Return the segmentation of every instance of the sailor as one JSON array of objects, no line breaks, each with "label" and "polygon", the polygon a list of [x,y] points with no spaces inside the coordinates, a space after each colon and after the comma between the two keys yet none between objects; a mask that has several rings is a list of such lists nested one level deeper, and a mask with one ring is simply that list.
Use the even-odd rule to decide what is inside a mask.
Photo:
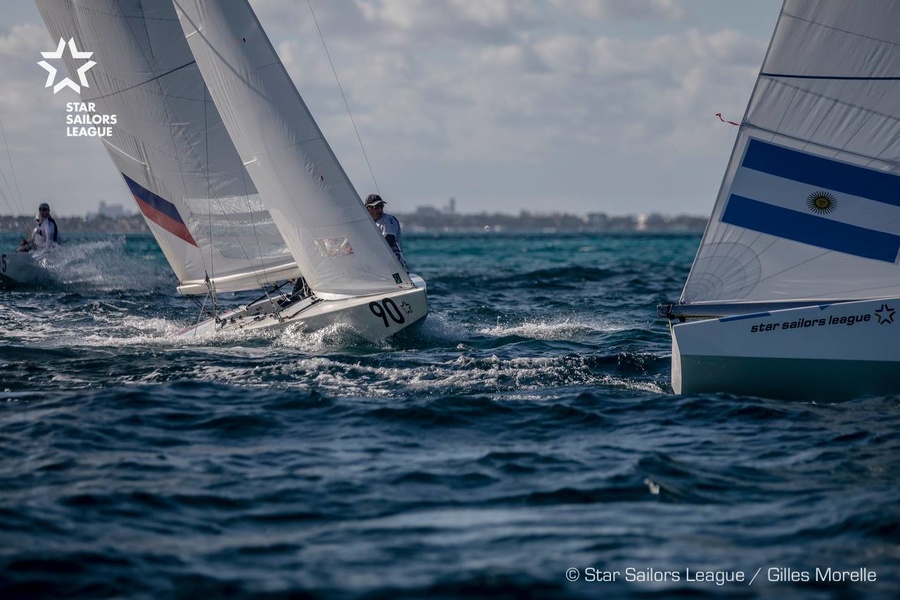
[{"label": "sailor", "polygon": [[294,300],[306,298],[312,295],[312,291],[303,275],[296,278],[290,279],[289,282],[294,284],[290,295],[290,300]]},{"label": "sailor", "polygon": [[23,252],[27,252],[33,250],[42,250],[60,243],[60,239],[57,225],[50,213],[50,206],[46,203],[40,204],[38,213],[35,219],[37,224],[31,234],[30,239],[26,238],[19,246],[18,251]]},{"label": "sailor", "polygon": [[378,194],[370,194],[365,201],[365,206],[371,216],[382,233],[385,239],[404,269],[408,269],[403,255],[401,243],[401,228],[397,219],[393,216],[384,212],[383,208],[386,203]]}]

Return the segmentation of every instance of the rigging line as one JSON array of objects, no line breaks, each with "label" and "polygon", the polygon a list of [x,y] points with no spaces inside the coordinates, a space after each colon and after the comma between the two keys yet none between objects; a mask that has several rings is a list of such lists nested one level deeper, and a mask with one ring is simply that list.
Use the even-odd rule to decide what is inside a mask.
[{"label": "rigging line", "polygon": [[783,73],[760,72],[760,77],[817,80],[854,81],[900,81],[900,76],[841,76],[819,75],[806,75]]},{"label": "rigging line", "polygon": [[[3,138],[10,166],[12,176],[16,190],[15,196],[13,198],[17,209],[21,212],[23,208],[21,200],[21,195],[15,171],[10,152],[7,138],[5,134],[5,129],[3,128],[2,121],[0,121],[0,132]],[[9,189],[9,186],[4,175],[3,179]],[[9,193],[12,193],[11,188]]]},{"label": "rigging line", "polygon": [[3,200],[11,214],[19,213],[24,214],[23,210],[19,202],[11,188],[4,172],[1,168],[0,171],[0,178],[2,180],[4,187],[0,189],[0,196]]},{"label": "rigging line", "polygon": [[[206,101],[207,87],[204,80],[203,90],[204,92],[203,112],[204,154],[206,163],[204,171],[207,185],[207,195],[211,197],[211,185],[209,162],[210,164],[209,149],[209,129],[208,104]],[[210,241],[209,248],[209,255],[210,269],[215,276],[212,215],[212,207],[210,202],[207,206],[208,233]],[[216,318],[218,316],[215,303],[215,298],[213,298],[213,306]],[[209,281],[208,272],[207,274],[207,281]]]},{"label": "rigging line", "polygon": [[372,179],[376,192],[380,194],[380,190],[363,143],[341,84],[329,51],[312,5],[312,0],[306,0],[312,14],[315,24],[333,72],[336,81],[349,116],[355,133],[359,143]]},{"label": "rigging line", "polygon": [[127,87],[120,90],[116,90],[108,94],[92,98],[92,100],[100,100],[121,94],[128,91],[142,86],[167,76],[168,75],[195,64],[197,61],[191,61],[182,65],[143,81]]}]

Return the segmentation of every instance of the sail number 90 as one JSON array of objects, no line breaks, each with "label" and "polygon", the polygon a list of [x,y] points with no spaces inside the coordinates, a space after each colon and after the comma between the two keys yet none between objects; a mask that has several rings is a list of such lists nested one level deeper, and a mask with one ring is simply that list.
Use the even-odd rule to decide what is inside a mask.
[{"label": "sail number 90", "polygon": [[402,324],[405,322],[405,318],[400,310],[392,299],[388,298],[380,302],[374,301],[369,303],[369,307],[372,313],[377,317],[382,319],[385,327],[390,327],[389,319],[395,323]]}]

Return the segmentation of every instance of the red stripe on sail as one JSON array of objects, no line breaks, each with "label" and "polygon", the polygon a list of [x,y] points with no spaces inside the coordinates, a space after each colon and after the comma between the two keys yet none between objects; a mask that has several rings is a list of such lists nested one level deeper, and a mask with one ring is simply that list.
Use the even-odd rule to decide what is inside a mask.
[{"label": "red stripe on sail", "polygon": [[134,197],[141,211],[146,218],[160,226],[164,229],[188,243],[195,246],[199,247],[187,227],[183,222],[177,221],[154,207],[135,195]]}]

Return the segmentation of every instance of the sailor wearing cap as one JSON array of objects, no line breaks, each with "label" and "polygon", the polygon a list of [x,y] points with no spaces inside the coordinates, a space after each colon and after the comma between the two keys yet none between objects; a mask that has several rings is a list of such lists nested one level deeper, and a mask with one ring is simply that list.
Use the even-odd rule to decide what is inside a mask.
[{"label": "sailor wearing cap", "polygon": [[394,216],[384,213],[383,208],[386,203],[378,194],[370,194],[365,201],[365,206],[371,216],[382,233],[385,239],[404,269],[408,270],[402,250],[401,239],[401,228],[399,222]]}]

